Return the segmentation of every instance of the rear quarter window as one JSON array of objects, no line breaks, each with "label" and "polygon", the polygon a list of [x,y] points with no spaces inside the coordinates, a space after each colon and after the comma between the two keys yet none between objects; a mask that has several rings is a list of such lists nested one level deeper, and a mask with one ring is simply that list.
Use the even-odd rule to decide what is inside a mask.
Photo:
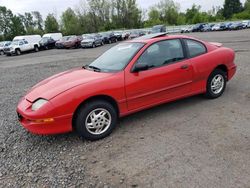
[{"label": "rear quarter window", "polygon": [[198,41],[187,39],[185,39],[186,44],[188,52],[189,52],[189,56],[191,57],[195,57],[206,53],[207,51],[207,47],[206,49],[205,45]]}]

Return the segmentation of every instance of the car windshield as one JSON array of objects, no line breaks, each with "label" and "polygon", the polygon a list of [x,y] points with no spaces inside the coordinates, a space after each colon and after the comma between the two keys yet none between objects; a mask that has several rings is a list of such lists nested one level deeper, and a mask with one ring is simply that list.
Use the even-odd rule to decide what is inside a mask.
[{"label": "car windshield", "polygon": [[115,46],[110,49],[103,54],[88,66],[90,69],[91,67],[103,72],[113,72],[122,70],[126,67],[129,62],[133,57],[144,45],[144,43],[134,42],[136,43],[122,43]]},{"label": "car windshield", "polygon": [[41,42],[47,42],[49,39],[49,37],[43,37],[41,40]]},{"label": "car windshield", "polygon": [[16,40],[12,42],[11,45],[19,45],[19,41],[17,40]]},{"label": "car windshield", "polygon": [[94,36],[90,35],[86,36],[84,36],[84,39],[94,39]]}]

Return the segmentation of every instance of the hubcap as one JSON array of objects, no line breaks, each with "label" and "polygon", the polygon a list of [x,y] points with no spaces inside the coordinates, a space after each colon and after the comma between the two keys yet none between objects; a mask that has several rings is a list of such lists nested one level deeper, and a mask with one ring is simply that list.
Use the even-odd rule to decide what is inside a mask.
[{"label": "hubcap", "polygon": [[110,127],[111,123],[111,115],[107,110],[102,108],[98,108],[90,112],[87,117],[85,121],[85,125],[88,132],[95,135],[99,135],[105,132]]},{"label": "hubcap", "polygon": [[224,82],[224,77],[221,75],[219,74],[215,76],[212,80],[211,85],[211,89],[214,94],[219,94],[223,89],[225,83]]}]

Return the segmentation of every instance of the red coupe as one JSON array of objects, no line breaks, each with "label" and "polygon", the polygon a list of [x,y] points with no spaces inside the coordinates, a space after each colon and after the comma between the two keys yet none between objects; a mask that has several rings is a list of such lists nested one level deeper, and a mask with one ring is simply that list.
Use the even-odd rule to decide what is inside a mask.
[{"label": "red coupe", "polygon": [[236,71],[236,65],[234,64],[235,54],[233,50],[225,47],[218,43],[214,43],[204,42],[191,37],[175,35],[152,34],[130,41],[121,43],[111,48],[89,65],[79,68],[60,73],[44,80],[33,87],[20,101],[17,107],[17,111],[19,120],[24,127],[32,133],[45,135],[69,132],[73,130],[86,139],[91,140],[96,140],[108,136],[112,131],[116,125],[118,118],[142,110],[164,103],[190,96],[204,93],[209,98],[213,99],[222,95],[226,87],[226,83],[232,78]]}]

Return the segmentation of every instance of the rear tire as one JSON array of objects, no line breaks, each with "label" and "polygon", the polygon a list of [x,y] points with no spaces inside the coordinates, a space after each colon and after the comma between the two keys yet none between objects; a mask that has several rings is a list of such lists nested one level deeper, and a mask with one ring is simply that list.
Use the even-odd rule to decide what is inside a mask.
[{"label": "rear tire", "polygon": [[94,141],[95,140],[101,139],[108,136],[112,132],[116,125],[118,117],[117,111],[115,109],[111,104],[103,100],[98,100],[94,101],[88,102],[83,105],[77,110],[74,121],[74,126],[77,133],[82,137],[88,140]]},{"label": "rear tire", "polygon": [[94,42],[92,45],[92,48],[95,48],[96,46]]},{"label": "rear tire", "polygon": [[38,46],[34,46],[34,51],[36,52],[40,51],[39,50]]},{"label": "rear tire", "polygon": [[205,96],[210,99],[214,99],[220,97],[224,92],[226,88],[227,77],[225,72],[220,69],[215,69],[210,75],[207,81],[206,91]]}]

